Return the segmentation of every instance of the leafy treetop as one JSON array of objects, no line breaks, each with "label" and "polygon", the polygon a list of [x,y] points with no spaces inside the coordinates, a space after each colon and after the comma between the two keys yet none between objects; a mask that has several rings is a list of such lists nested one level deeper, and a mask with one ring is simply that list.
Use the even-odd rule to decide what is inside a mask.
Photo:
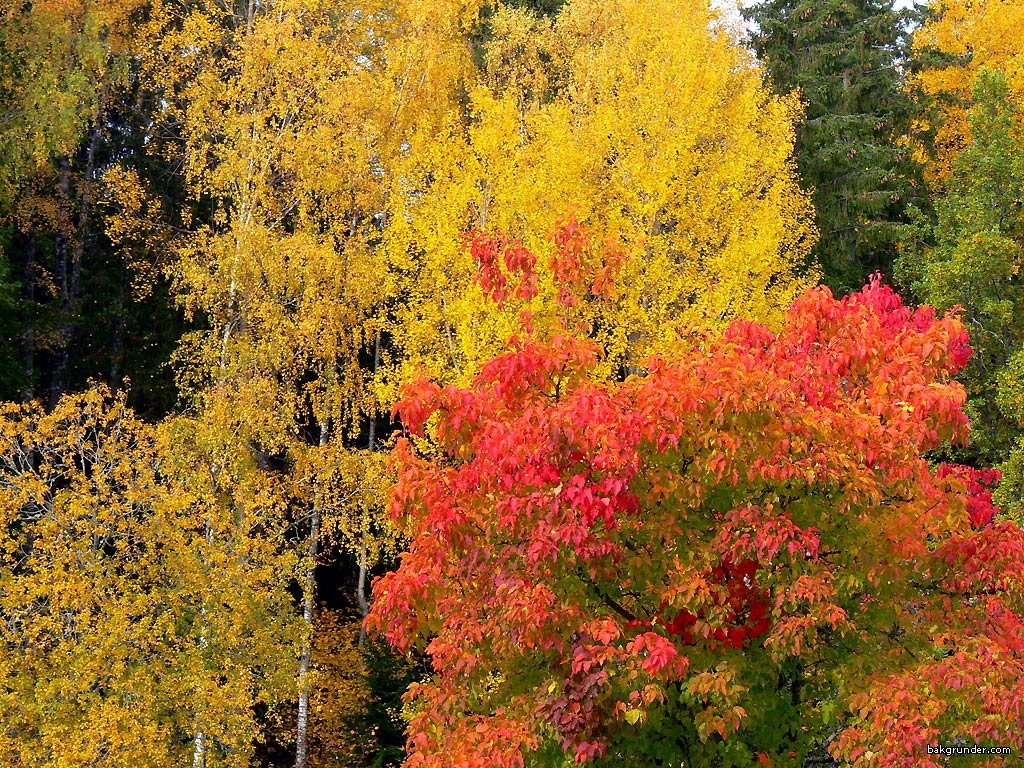
[{"label": "leafy treetop", "polygon": [[982,69],[1001,70],[1007,77],[1012,100],[1019,104],[1024,98],[1024,54],[1020,33],[1024,20],[1024,6],[1014,0],[942,0],[931,4],[929,17],[914,36],[915,59],[925,64],[911,81],[924,98],[925,109],[915,131],[929,140],[923,158],[927,161],[928,180],[941,187],[953,172],[953,165],[959,152],[971,142],[970,112],[975,78]]},{"label": "leafy treetop", "polygon": [[793,303],[778,333],[756,323],[735,320],[719,339],[675,356],[651,358],[647,375],[612,384],[592,378],[599,351],[588,341],[555,331],[542,341],[526,332],[464,388],[421,382],[408,388],[398,411],[412,437],[399,441],[392,509],[413,538],[399,570],[378,580],[368,626],[402,650],[425,643],[436,674],[408,693],[410,766],[509,766],[563,764],[566,758],[614,765],[659,759],[705,765],[797,765],[845,724],[831,748],[836,756],[864,766],[938,765],[923,748],[941,735],[1021,746],[1022,600],[1024,536],[1018,526],[998,517],[986,494],[996,477],[958,466],[931,470],[922,453],[967,434],[963,388],[950,378],[970,355],[964,328],[954,316],[937,317],[929,307],[911,311],[876,278],[861,292],[840,300],[819,287]]}]

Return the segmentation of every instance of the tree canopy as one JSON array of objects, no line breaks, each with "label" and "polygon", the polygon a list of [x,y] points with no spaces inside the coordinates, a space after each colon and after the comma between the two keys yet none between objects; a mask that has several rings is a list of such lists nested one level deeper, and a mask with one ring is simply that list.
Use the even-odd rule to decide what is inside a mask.
[{"label": "tree canopy", "polygon": [[[1021,109],[1017,6],[1003,0],[935,0],[908,47],[905,19],[883,0],[771,0],[749,7],[750,37],[715,0],[295,0],[289,3],[140,0],[10,1],[0,8],[0,765],[25,767],[374,768],[414,765],[938,765],[927,745],[1021,745],[1020,500],[1024,474],[1019,300]],[[886,284],[896,251],[901,299]]]},{"label": "tree canopy", "polygon": [[775,90],[782,94],[796,93],[805,107],[795,151],[800,177],[813,196],[820,238],[813,253],[824,271],[825,282],[839,294],[860,289],[876,269],[890,274],[900,238],[898,223],[905,220],[906,205],[924,198],[918,166],[913,162],[908,139],[914,104],[901,76],[907,51],[904,13],[894,10],[891,0],[770,0],[746,7],[744,17],[755,25],[749,41],[765,66]]},{"label": "tree canopy", "polygon": [[966,437],[965,390],[950,377],[968,358],[967,334],[957,318],[904,307],[893,291],[877,282],[840,301],[820,288],[793,303],[779,332],[746,320],[730,323],[719,340],[648,363],[648,374],[619,383],[594,380],[598,348],[570,335],[522,336],[513,349],[489,362],[469,387],[412,384],[398,410],[411,435],[397,446],[398,480],[392,495],[392,513],[407,525],[412,540],[399,569],[380,580],[368,624],[401,650],[426,646],[435,675],[409,691],[411,766],[563,764],[564,756],[603,765],[657,761],[702,765],[798,765],[829,741],[831,753],[856,765],[942,765],[923,753],[939,736],[1020,746],[1017,687],[1024,663],[1019,573],[1024,537],[1016,523],[997,517],[987,489],[997,476],[953,465],[928,466],[926,451]]}]

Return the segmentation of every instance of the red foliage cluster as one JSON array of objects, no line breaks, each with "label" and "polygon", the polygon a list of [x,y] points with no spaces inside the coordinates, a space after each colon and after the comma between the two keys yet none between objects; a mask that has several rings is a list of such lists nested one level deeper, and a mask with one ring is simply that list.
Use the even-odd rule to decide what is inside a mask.
[{"label": "red foliage cluster", "polygon": [[572,215],[560,223],[551,237],[556,247],[549,262],[555,283],[559,288],[559,303],[566,307],[576,306],[580,300],[578,289],[582,287],[592,297],[611,298],[616,278],[625,266],[628,257],[621,245],[611,244],[603,249],[593,248],[589,231],[578,222]]},{"label": "red foliage cluster", "polygon": [[[536,256],[515,240],[511,240],[504,235],[476,231],[468,233],[466,242],[477,265],[476,280],[489,298],[500,307],[512,296],[527,301],[537,295]],[[517,281],[516,285],[509,285],[513,281]]]},{"label": "red foliage cluster", "polygon": [[[558,303],[565,308],[576,307],[583,297],[610,298],[618,275],[626,264],[626,252],[619,244],[598,250],[593,247],[589,231],[571,216],[556,226],[552,239],[555,247],[548,264],[555,285],[558,289]],[[467,234],[465,242],[477,264],[476,280],[488,298],[501,307],[512,298],[528,301],[538,295],[537,257],[519,242],[503,234],[474,231]]]},{"label": "red foliage cluster", "polygon": [[[850,725],[832,747],[857,765],[927,765],[923,746],[939,727],[948,735],[999,734],[1005,743],[1024,747],[1024,657],[1020,620],[1024,603],[1024,537],[1018,527],[993,516],[989,491],[997,475],[953,466],[931,472],[922,453],[967,436],[963,389],[950,378],[970,352],[958,319],[906,308],[877,278],[862,292],[838,301],[821,288],[795,302],[778,333],[754,323],[735,322],[717,342],[648,363],[648,375],[610,384],[590,380],[598,351],[588,341],[560,336],[547,343],[524,340],[485,366],[472,388],[442,388],[422,382],[408,389],[398,412],[416,441],[401,440],[394,457],[399,476],[391,503],[413,539],[399,570],[378,581],[368,626],[402,650],[427,641],[435,677],[413,693],[410,766],[523,766],[523,755],[552,738],[579,761],[630,748],[629,736],[661,702],[690,708],[694,740],[747,738],[752,754],[770,754],[772,733],[759,734],[748,712],[774,712],[775,704],[744,701],[765,669],[794,657],[839,659],[845,675],[839,697]],[[516,270],[526,263],[507,241],[480,241],[481,269],[492,269],[485,285],[499,299],[506,287],[492,270],[498,255]],[[571,227],[555,237],[561,268],[571,277],[583,248]],[[983,687],[965,698],[959,671]]]},{"label": "red foliage cluster", "polygon": [[727,559],[710,570],[709,579],[712,584],[722,586],[724,590],[715,592],[715,602],[707,608],[700,608],[696,614],[684,609],[678,610],[670,621],[665,616],[671,614],[668,603],[663,601],[652,620],[631,620],[625,627],[630,630],[649,629],[661,623],[669,635],[679,639],[685,645],[695,645],[694,629],[698,622],[706,620],[709,614],[716,611],[723,612],[722,625],[716,628],[711,635],[709,644],[712,648],[717,643],[722,643],[725,647],[742,648],[744,644],[767,633],[770,627],[769,604],[766,594],[757,584],[756,577],[759,566],[757,562],[749,559],[734,563]]},{"label": "red foliage cluster", "polygon": [[966,495],[966,510],[973,528],[979,530],[992,522],[998,511],[992,500],[992,490],[999,482],[1002,473],[998,470],[988,468],[978,469],[962,465],[942,464],[936,469],[935,479],[954,478],[964,483]]}]

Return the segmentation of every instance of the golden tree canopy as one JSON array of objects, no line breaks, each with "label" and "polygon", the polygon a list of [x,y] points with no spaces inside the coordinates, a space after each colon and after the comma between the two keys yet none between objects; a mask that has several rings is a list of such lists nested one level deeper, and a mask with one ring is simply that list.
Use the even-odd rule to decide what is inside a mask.
[{"label": "golden tree canopy", "polygon": [[[462,245],[465,230],[501,230],[547,260],[550,233],[571,215],[589,230],[592,240],[626,249],[615,300],[591,310],[590,325],[607,353],[606,373],[677,344],[680,333],[694,327],[716,327],[734,316],[777,322],[784,307],[817,277],[805,262],[814,234],[809,199],[798,187],[791,160],[798,101],[772,97],[762,84],[762,73],[718,24],[706,0],[572,0],[553,21],[504,6],[489,18],[483,70],[468,93],[466,114],[453,111],[446,130],[411,140],[403,165],[394,175],[385,245],[396,292],[406,300],[397,309],[395,337],[407,367],[427,368],[436,374],[468,373],[508,340],[516,313],[485,313],[472,277],[477,266]],[[540,296],[528,307],[536,314],[557,312],[555,276],[549,270],[541,275]],[[396,371],[394,382],[408,377]]]},{"label": "golden tree canopy", "polygon": [[957,154],[970,140],[968,120],[975,77],[981,69],[1000,70],[1006,75],[1012,101],[1024,104],[1024,41],[1020,35],[1024,25],[1024,6],[1016,0],[935,0],[933,17],[915,34],[914,47],[919,53],[931,49],[952,57],[953,62],[945,66],[925,69],[914,77],[913,82],[927,97],[937,99],[936,110],[918,126],[921,131],[934,130],[933,147],[927,160],[930,181],[940,183],[951,175]]}]

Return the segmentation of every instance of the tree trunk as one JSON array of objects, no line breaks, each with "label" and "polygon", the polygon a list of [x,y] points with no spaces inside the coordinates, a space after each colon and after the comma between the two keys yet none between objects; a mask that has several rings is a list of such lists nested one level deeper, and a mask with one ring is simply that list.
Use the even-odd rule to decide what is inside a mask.
[{"label": "tree trunk", "polygon": [[70,327],[70,298],[68,278],[68,230],[70,226],[69,202],[70,190],[70,159],[65,155],[59,162],[57,192],[58,204],[54,240],[54,283],[57,291],[58,311],[58,336],[53,355],[53,367],[51,374],[49,397],[49,406],[52,411],[67,388],[68,342],[64,334]]},{"label": "tree trunk", "polygon": [[127,291],[126,285],[128,268],[126,259],[122,259],[119,268],[114,313],[111,347],[110,380],[110,386],[115,391],[119,390],[122,382],[122,368],[124,357],[125,300]]},{"label": "tree trunk", "polygon": [[357,590],[357,595],[363,619],[358,640],[359,646],[364,643],[367,635],[365,627],[365,621],[369,613],[369,607],[366,593],[368,528],[367,512],[364,505],[362,516],[361,536],[362,540],[361,544]]},{"label": "tree trunk", "polygon": [[[309,699],[310,695],[309,674],[311,659],[316,592],[316,577],[315,572],[320,524],[320,510],[319,493],[315,492],[313,505],[310,517],[310,532],[307,551],[308,561],[305,577],[303,610],[304,632],[300,658],[296,753],[295,768],[307,768],[309,718]],[[328,419],[322,419],[320,423],[319,447],[323,448],[328,441],[330,428]]]},{"label": "tree trunk", "polygon": [[30,224],[23,236],[25,259],[22,288],[22,296],[25,314],[25,329],[23,334],[22,367],[24,385],[22,391],[22,400],[27,403],[34,398],[35,356],[35,294],[36,272],[36,241],[34,229]]},{"label": "tree trunk", "polygon": [[81,282],[83,258],[87,242],[90,236],[89,227],[96,171],[96,155],[102,135],[104,111],[101,101],[90,136],[87,152],[82,185],[81,200],[74,251],[71,267],[71,277],[70,284],[72,301],[77,301],[81,294]]},{"label": "tree trunk", "polygon": [[[193,743],[193,768],[206,768],[207,739],[203,721],[203,714],[205,691],[205,685],[201,671]],[[204,665],[209,643],[209,628],[207,610],[207,602],[204,596],[200,609],[200,636],[199,641],[202,658]],[[205,539],[208,551],[212,548],[213,538],[212,518],[207,517],[205,529]]]},{"label": "tree trunk", "polygon": [[69,387],[69,349],[71,344],[75,319],[74,310],[81,296],[82,263],[89,234],[89,218],[91,214],[92,196],[96,171],[95,162],[102,131],[104,110],[101,97],[101,105],[97,111],[87,148],[78,219],[75,229],[74,243],[69,264],[70,226],[70,157],[64,156],[60,161],[58,188],[58,219],[55,240],[55,279],[59,292],[59,315],[57,341],[50,390],[50,404],[51,410]]},{"label": "tree trunk", "polygon": [[206,745],[205,734],[198,716],[194,739],[193,762],[193,768],[205,768]]},{"label": "tree trunk", "polygon": [[[365,642],[366,636],[365,621],[369,613],[368,597],[366,593],[367,567],[367,556],[369,529],[368,511],[364,504],[362,511],[360,558],[357,588],[357,597],[361,610],[363,622],[361,626],[358,642],[360,646]],[[368,433],[368,448],[371,453],[376,449],[375,437],[376,413],[372,413]],[[378,328],[375,339],[373,365],[372,372],[376,375],[379,365],[381,333]]]}]

